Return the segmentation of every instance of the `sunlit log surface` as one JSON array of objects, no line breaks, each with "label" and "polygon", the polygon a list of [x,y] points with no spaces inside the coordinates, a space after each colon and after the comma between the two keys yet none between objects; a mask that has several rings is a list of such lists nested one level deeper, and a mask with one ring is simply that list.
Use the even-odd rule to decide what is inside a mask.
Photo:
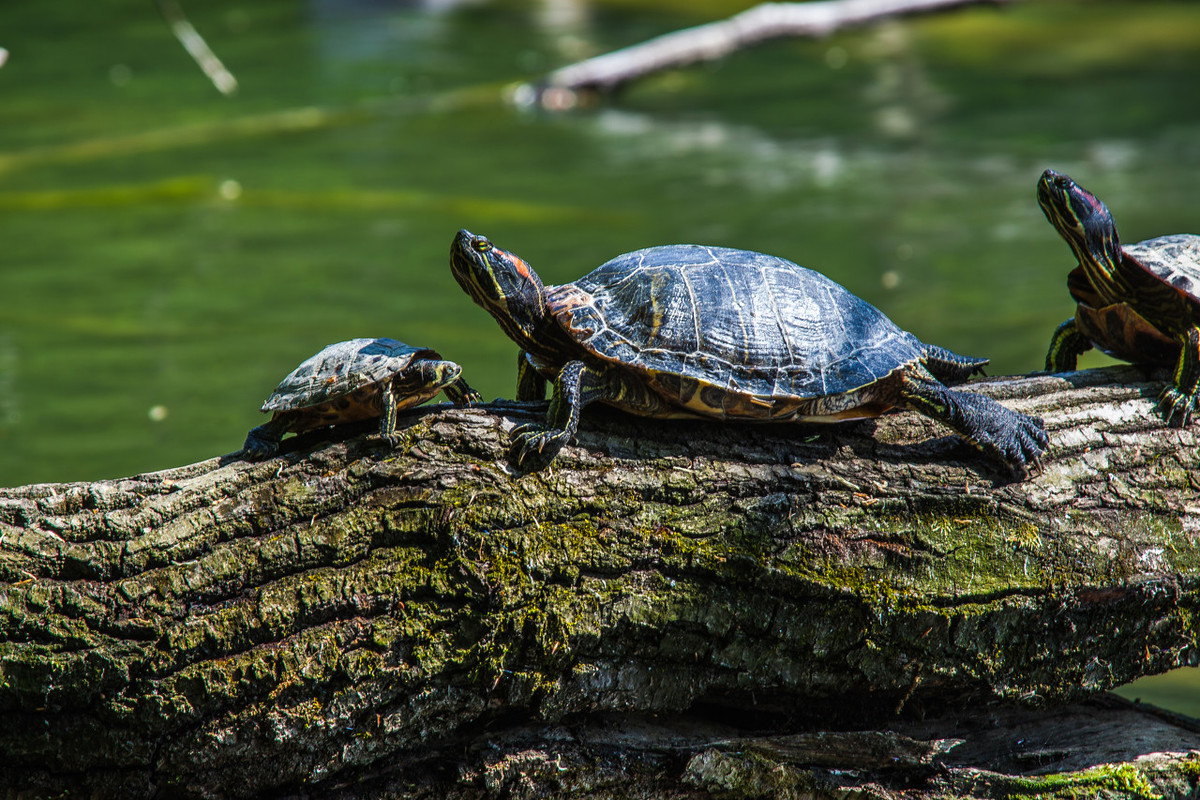
[{"label": "sunlit log surface", "polygon": [[470,409],[432,408],[401,420],[404,441],[390,450],[364,428],[307,435],[273,460],[254,465],[229,457],[122,480],[0,489],[0,753],[0,787],[11,793],[147,797],[341,796],[346,797],[807,797],[821,787],[876,786],[878,797],[1005,796],[1052,779],[1079,788],[1127,779],[1167,797],[1187,797],[1200,770],[1191,724],[1096,700],[1107,687],[1197,660],[1196,433],[1164,427],[1151,412],[1163,376],[1121,367],[970,385],[1046,422],[1053,444],[1039,475],[1014,484],[938,424],[913,413],[893,413],[873,423],[812,427],[645,421],[597,408],[587,410],[578,438],[545,472],[513,476],[505,458],[508,429],[536,416],[536,408],[506,402]]}]

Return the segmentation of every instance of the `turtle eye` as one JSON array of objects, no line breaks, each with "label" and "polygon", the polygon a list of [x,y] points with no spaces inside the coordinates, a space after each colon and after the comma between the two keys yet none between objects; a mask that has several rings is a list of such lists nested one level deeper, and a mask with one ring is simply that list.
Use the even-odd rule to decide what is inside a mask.
[{"label": "turtle eye", "polygon": [[476,237],[472,243],[472,247],[477,251],[483,253],[487,252],[492,249],[492,245],[485,237]]}]

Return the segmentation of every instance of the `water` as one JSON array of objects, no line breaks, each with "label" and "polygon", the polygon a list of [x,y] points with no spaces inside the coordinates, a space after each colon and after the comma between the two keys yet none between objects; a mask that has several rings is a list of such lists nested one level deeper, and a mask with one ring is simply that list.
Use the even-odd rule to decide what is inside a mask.
[{"label": "water", "polygon": [[[710,66],[658,76],[597,107],[561,116],[517,110],[504,102],[505,88],[573,59],[734,12],[749,2],[496,2],[184,2],[193,22],[241,83],[233,99],[216,93],[145,0],[0,4],[0,44],[11,52],[0,81],[0,484],[110,478],[183,464],[236,450],[278,378],[326,343],[359,336],[390,336],[442,350],[486,396],[512,395],[514,349],[489,317],[465,297],[446,270],[449,241],[460,226],[480,232],[528,259],[549,283],[572,279],[623,250],[684,240],[764,250],[821,269],[927,340],[993,360],[993,374],[1040,369],[1050,332],[1073,311],[1064,287],[1070,256],[1033,201],[1035,179],[1047,165],[1069,173],[1109,202],[1126,240],[1200,229],[1200,104],[1200,4],[1181,2],[1015,4],[892,23],[815,42],[778,42]],[[1172,706],[1200,714],[1185,696]]]}]

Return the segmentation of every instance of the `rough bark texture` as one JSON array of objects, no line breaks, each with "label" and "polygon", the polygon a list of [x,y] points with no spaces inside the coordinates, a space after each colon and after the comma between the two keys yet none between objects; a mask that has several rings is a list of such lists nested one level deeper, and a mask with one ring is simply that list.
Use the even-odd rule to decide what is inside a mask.
[{"label": "rough bark texture", "polygon": [[514,99],[519,105],[538,104],[553,111],[573,107],[582,93],[611,93],[631,82],[661,71],[724,58],[734,52],[774,39],[788,37],[822,38],[842,29],[860,26],[892,17],[936,12],[983,3],[999,4],[1010,0],[821,0],[812,2],[762,3],[727,19],[669,33],[639,44],[587,59],[555,70],[538,87],[528,86],[517,91]]},{"label": "rough bark texture", "polygon": [[1012,484],[946,430],[912,412],[845,426],[759,426],[647,421],[589,408],[577,439],[547,471],[515,477],[504,459],[508,428],[535,415],[531,407],[499,403],[476,409],[435,408],[401,420],[405,438],[395,450],[353,430],[302,437],[280,458],[254,465],[229,457],[124,480],[0,489],[0,788],[39,796],[64,791],[123,797],[304,795],[413,797],[602,796],[669,798],[820,796],[856,787],[870,797],[1188,795],[1200,770],[1195,729],[1136,708],[1096,701],[1111,686],[1197,660],[1195,615],[1200,597],[1195,431],[1164,428],[1151,411],[1161,382],[1128,367],[973,384],[973,388],[1045,419],[1053,442],[1040,475]]}]

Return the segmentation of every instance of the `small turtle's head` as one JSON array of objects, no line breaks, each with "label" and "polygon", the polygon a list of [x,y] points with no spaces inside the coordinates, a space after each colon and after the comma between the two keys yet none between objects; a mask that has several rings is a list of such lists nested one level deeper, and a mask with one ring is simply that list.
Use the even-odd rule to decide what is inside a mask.
[{"label": "small turtle's head", "polygon": [[1111,284],[1115,272],[1122,260],[1120,243],[1113,217],[1105,204],[1066,175],[1047,169],[1039,179],[1037,193],[1038,202],[1047,218],[1069,245],[1093,284],[1101,291],[1099,283]]},{"label": "small turtle's head", "polygon": [[536,348],[536,329],[547,313],[544,287],[538,275],[520,258],[496,247],[485,237],[473,234],[466,230],[459,230],[451,247],[450,261],[451,271],[460,285],[475,301],[492,315],[511,338],[525,350]]}]

